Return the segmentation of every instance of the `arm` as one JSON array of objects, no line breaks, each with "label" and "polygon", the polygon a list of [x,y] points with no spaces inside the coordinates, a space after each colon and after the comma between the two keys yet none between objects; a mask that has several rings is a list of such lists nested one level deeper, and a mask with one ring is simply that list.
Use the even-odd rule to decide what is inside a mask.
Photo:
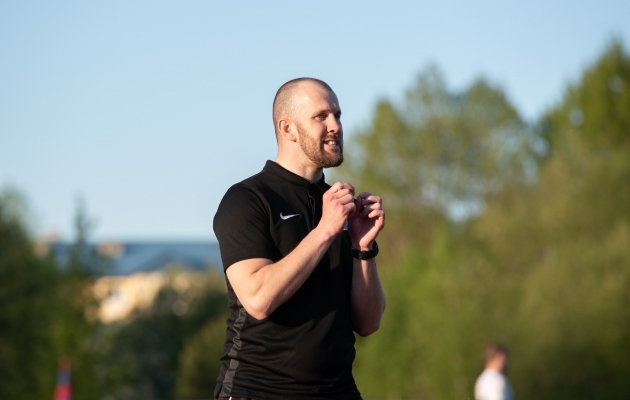
[{"label": "arm", "polygon": [[[354,259],[351,297],[352,319],[355,331],[362,336],[367,336],[378,330],[386,302],[384,294],[377,271],[375,258],[367,260]],[[349,231],[353,247],[362,250],[370,250],[375,239],[384,226],[384,212],[382,208],[382,201],[380,197],[364,192],[359,195],[356,200],[356,211],[349,219]]]},{"label": "arm", "polygon": [[335,183],[323,196],[322,217],[317,227],[306,236],[295,249],[284,258],[276,262],[263,258],[249,259],[234,263],[226,269],[226,274],[236,295],[247,312],[256,319],[265,319],[279,306],[289,299],[305,282],[328,249],[335,237],[343,231],[344,224],[348,217],[355,209],[353,198],[353,189],[351,185],[342,183]]}]

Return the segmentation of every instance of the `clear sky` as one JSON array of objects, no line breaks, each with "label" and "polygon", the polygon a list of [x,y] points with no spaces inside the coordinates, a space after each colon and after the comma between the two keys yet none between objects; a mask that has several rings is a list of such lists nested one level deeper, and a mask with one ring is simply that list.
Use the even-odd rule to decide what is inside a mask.
[{"label": "clear sky", "polygon": [[212,219],[222,195],[230,185],[259,171],[266,160],[276,157],[270,104],[279,85],[298,76],[313,76],[329,82],[340,99],[346,138],[368,122],[374,105],[379,98],[400,99],[422,69],[434,62],[443,72],[450,87],[460,91],[480,75],[501,86],[526,119],[533,121],[542,111],[559,100],[567,82],[574,81],[615,36],[622,39],[627,50],[630,45],[630,1],[574,0],[513,2],[503,1],[250,1],[6,1],[0,2],[0,187],[13,186],[26,195],[37,235],[55,231],[68,240],[72,235],[72,221],[78,196],[85,200],[88,213],[97,223],[93,238],[100,240],[123,239],[214,239]]}]

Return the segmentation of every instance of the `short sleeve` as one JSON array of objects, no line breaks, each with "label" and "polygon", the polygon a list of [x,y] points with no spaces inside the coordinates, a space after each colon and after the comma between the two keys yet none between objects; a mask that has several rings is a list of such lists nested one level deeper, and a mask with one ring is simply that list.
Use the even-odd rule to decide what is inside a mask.
[{"label": "short sleeve", "polygon": [[247,259],[258,258],[265,258],[273,260],[274,254],[274,243],[269,230],[270,225],[268,208],[259,194],[251,187],[242,182],[231,187],[224,196],[214,217],[213,228],[219,243],[224,270],[234,263]]}]

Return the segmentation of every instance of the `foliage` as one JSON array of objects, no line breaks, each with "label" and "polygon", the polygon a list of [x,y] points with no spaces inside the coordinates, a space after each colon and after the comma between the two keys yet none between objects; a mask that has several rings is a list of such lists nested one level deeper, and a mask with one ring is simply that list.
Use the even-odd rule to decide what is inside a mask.
[{"label": "foliage", "polygon": [[31,243],[21,221],[21,213],[18,209],[22,204],[18,194],[4,191],[0,197],[0,305],[0,365],[0,399],[36,399],[50,397],[54,386],[56,366],[56,338],[48,333],[55,328],[56,300],[56,288],[61,278],[51,260],[38,258],[35,254]]},{"label": "foliage", "polygon": [[[192,274],[177,267],[168,272],[168,280],[149,309],[137,310],[129,321],[109,325],[99,324],[96,320],[97,303],[92,290],[95,280],[108,269],[110,262],[99,255],[88,239],[92,225],[86,214],[84,205],[79,203],[75,220],[76,236],[65,265],[57,265],[51,254],[44,256],[47,247],[33,244],[22,220],[27,214],[23,199],[16,191],[5,191],[0,196],[0,305],[0,384],[0,399],[50,399],[54,390],[58,360],[68,358],[72,364],[71,386],[74,398],[89,399],[169,399],[173,397],[179,355],[185,342],[215,320],[222,320],[226,302],[224,282],[212,272]],[[183,369],[178,378],[187,383],[197,371]],[[212,360],[218,367],[218,356],[214,356]]]},{"label": "foliage", "polygon": [[[212,270],[205,273],[193,273],[180,268],[169,270],[168,281],[159,292],[149,309],[138,309],[132,317],[125,321],[103,326],[98,335],[101,351],[102,362],[99,368],[101,372],[101,379],[107,393],[117,399],[173,399],[179,365],[178,356],[182,351],[184,345],[206,325],[222,316],[227,306],[227,300],[223,281]],[[179,379],[186,381],[189,376],[185,373],[180,373]],[[206,362],[218,364],[218,356]],[[210,381],[216,377],[207,377]]]},{"label": "foliage", "polygon": [[[630,149],[625,145],[630,107],[624,107],[629,92],[625,72],[630,60],[618,43],[613,43],[597,62],[586,71],[581,81],[571,87],[562,103],[545,116],[549,153],[540,167],[537,179],[529,183],[503,185],[501,190],[486,192],[483,196],[485,207],[477,217],[457,226],[445,223],[436,227],[425,244],[411,241],[393,269],[381,268],[388,298],[388,306],[380,332],[359,342],[355,376],[365,398],[382,399],[387,398],[432,399],[471,397],[475,379],[482,369],[480,351],[485,343],[498,340],[506,343],[511,350],[512,365],[510,375],[518,398],[553,399],[596,399],[627,398],[630,394],[628,353],[630,349],[630,231]],[[569,121],[578,98],[584,119],[578,127],[550,121]],[[424,223],[420,216],[408,215],[407,224],[418,226]],[[611,94],[609,82],[617,82],[615,77],[622,77],[621,89]],[[398,131],[402,142],[416,140],[409,131]],[[380,188],[377,181],[372,181],[374,192],[392,190],[389,183]],[[388,143],[390,132],[382,131],[381,142]],[[423,107],[418,114],[432,113],[431,107]],[[370,180],[373,170],[366,167],[363,171]]]},{"label": "foliage", "polygon": [[618,40],[613,40],[609,46],[596,63],[585,70],[578,82],[568,86],[562,102],[547,113],[542,120],[540,129],[550,142],[551,148],[559,151],[573,143],[566,137],[577,136],[591,147],[605,146],[626,147],[630,146],[630,70],[630,60],[624,51],[622,43]]},{"label": "foliage", "polygon": [[[77,261],[75,273],[62,273],[52,258],[37,254],[35,246],[24,227],[23,221],[25,208],[23,199],[15,192],[4,192],[0,198],[0,303],[2,307],[0,311],[0,399],[38,399],[51,397],[54,389],[58,359],[67,357],[72,361],[74,369],[72,377],[75,396],[86,399],[99,398],[92,377],[93,354],[89,342],[92,324],[84,316],[90,300],[84,275],[79,272],[81,264]],[[81,249],[78,240],[75,248]]]},{"label": "foliage", "polygon": [[195,399],[206,398],[212,395],[216,384],[216,380],[219,375],[220,369],[220,365],[219,360],[222,354],[226,328],[225,318],[216,318],[208,323],[194,336],[185,344],[183,349],[179,356],[179,367],[177,378],[176,398],[181,399]]},{"label": "foliage", "polygon": [[484,196],[501,190],[508,185],[523,181],[532,174],[530,162],[534,157],[534,136],[501,90],[481,78],[461,93],[449,91],[440,72],[433,66],[420,74],[415,84],[407,93],[403,106],[397,106],[389,100],[381,100],[377,105],[370,125],[356,134],[352,143],[348,148],[349,156],[339,172],[361,191],[368,189],[378,192],[386,200],[389,224],[396,226],[396,231],[384,233],[388,246],[395,246],[397,252],[410,241],[426,242],[448,216],[462,217],[480,210]]}]

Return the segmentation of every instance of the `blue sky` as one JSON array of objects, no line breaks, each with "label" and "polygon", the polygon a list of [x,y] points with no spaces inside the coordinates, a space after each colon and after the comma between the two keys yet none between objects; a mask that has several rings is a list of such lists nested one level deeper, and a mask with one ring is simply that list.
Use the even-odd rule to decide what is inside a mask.
[{"label": "blue sky", "polygon": [[329,82],[340,99],[346,138],[368,122],[375,102],[381,98],[400,99],[419,72],[433,62],[442,70],[450,87],[460,91],[480,75],[501,86],[526,119],[532,120],[561,97],[566,84],[578,78],[581,71],[601,53],[613,36],[622,38],[627,50],[630,40],[630,1],[545,1],[513,2],[480,0],[431,2],[321,1],[218,2],[214,1],[0,2],[0,187],[12,186],[26,195],[36,235],[55,232],[67,239],[72,236],[72,221],[78,196],[85,200],[88,213],[95,221],[94,239],[213,239],[212,219],[222,195],[230,185],[259,171],[266,160],[275,158],[275,144],[270,107],[276,90],[285,81],[300,76],[314,76]]}]

